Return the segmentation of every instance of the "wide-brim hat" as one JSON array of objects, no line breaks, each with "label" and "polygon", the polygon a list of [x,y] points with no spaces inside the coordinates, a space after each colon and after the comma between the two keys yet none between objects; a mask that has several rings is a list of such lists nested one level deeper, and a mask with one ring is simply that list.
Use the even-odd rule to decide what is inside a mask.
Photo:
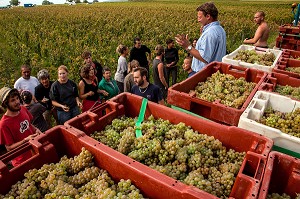
[{"label": "wide-brim hat", "polygon": [[18,90],[14,88],[12,89],[8,87],[4,87],[0,89],[0,106],[2,106],[3,102],[4,102],[11,91],[16,90]]}]

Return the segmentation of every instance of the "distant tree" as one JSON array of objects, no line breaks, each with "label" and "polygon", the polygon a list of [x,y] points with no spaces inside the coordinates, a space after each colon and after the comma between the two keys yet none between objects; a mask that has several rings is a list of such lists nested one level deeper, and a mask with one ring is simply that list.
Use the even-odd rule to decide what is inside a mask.
[{"label": "distant tree", "polygon": [[77,3],[81,3],[81,1],[79,0],[75,0],[76,5]]},{"label": "distant tree", "polygon": [[94,3],[97,3],[99,1],[97,0],[93,0]]},{"label": "distant tree", "polygon": [[54,3],[47,0],[44,0],[42,3],[42,5],[50,5]]},{"label": "distant tree", "polygon": [[88,3],[88,1],[87,0],[83,0],[83,3]]},{"label": "distant tree", "polygon": [[10,5],[15,6],[17,6],[21,3],[17,0],[10,0],[9,4],[10,2]]}]

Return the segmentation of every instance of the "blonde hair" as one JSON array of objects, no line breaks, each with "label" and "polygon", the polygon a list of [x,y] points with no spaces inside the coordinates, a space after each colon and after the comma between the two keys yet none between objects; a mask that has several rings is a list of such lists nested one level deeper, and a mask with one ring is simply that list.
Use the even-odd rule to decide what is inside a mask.
[{"label": "blonde hair", "polygon": [[61,70],[65,70],[68,74],[68,68],[64,65],[62,65],[58,67],[58,71]]},{"label": "blonde hair", "polygon": [[128,47],[122,44],[121,44],[117,47],[116,51],[117,53],[122,54],[128,49]]},{"label": "blonde hair", "polygon": [[164,52],[164,47],[163,46],[159,44],[159,45],[156,46],[155,49],[156,56],[159,56],[163,54]]}]

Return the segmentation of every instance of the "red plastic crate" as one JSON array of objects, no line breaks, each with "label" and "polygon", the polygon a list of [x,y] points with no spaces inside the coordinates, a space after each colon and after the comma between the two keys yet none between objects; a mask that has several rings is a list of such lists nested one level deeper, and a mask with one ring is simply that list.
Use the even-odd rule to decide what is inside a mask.
[{"label": "red plastic crate", "polygon": [[[262,84],[261,85],[258,90],[261,90],[270,92],[274,92],[276,85],[284,86],[289,85],[287,86],[298,87],[300,86],[300,78],[297,78],[291,77],[285,74],[278,73],[272,72],[274,73],[269,74]],[[293,100],[297,100],[299,99],[295,99]]]},{"label": "red plastic crate", "polygon": [[299,26],[294,26],[291,24],[286,24],[279,26],[279,32],[281,33],[288,34],[292,34],[299,35],[300,31],[300,30]]},{"label": "red plastic crate", "polygon": [[[182,122],[201,133],[213,136],[221,141],[226,148],[230,148],[240,152],[247,152],[246,156],[244,160],[230,195],[233,198],[256,198],[265,165],[266,158],[272,147],[273,142],[268,138],[234,126],[227,126],[223,125],[196,117],[187,114],[149,101],[145,113],[145,117],[152,115],[156,118],[161,118],[169,121],[174,124]],[[109,101],[101,105],[96,107],[92,110],[81,114],[66,122],[65,125],[77,131],[83,135],[89,135],[95,131],[102,131],[106,125],[111,124],[112,120],[120,116],[136,117],[139,115],[140,107],[142,103],[142,97],[127,93],[122,93]],[[185,190],[196,198],[204,198],[206,199],[217,198],[207,193],[206,198],[201,194],[206,192],[194,187],[177,182],[179,185],[186,187]],[[150,173],[157,172],[145,166]],[[188,194],[183,198],[191,198]]]},{"label": "red plastic crate", "polygon": [[[84,147],[93,154],[95,165],[100,168],[107,170],[111,176],[113,180],[118,181],[121,179],[130,179],[135,186],[140,189],[142,194],[146,197],[153,198],[159,198],[163,199],[168,198],[182,199],[189,198],[193,199],[200,198],[216,198],[207,193],[191,187],[189,187],[177,181],[151,169],[123,155],[87,136],[77,132],[64,126],[57,126],[47,131],[45,135],[40,135],[21,147],[0,157],[0,194],[6,194],[10,189],[11,185],[24,178],[24,173],[33,168],[39,168],[44,164],[55,162],[58,162],[63,155],[70,157],[77,155],[81,152],[81,148]],[[33,150],[35,155],[17,167],[13,168],[9,170],[6,165],[8,161],[18,156],[23,152],[29,150]]]},{"label": "red plastic crate", "polygon": [[298,39],[291,38],[281,37],[283,36],[278,36],[276,39],[276,47],[280,49],[286,49],[297,50],[298,48]]},{"label": "red plastic crate", "polygon": [[300,160],[298,159],[282,153],[273,151],[269,155],[264,175],[261,188],[260,187],[259,199],[265,199],[269,193],[277,193],[281,194],[285,193],[289,195],[293,198],[296,198],[296,193],[300,193]]},{"label": "red plastic crate", "polygon": [[273,69],[273,72],[275,72],[289,75],[289,76],[297,78],[300,78],[300,74],[298,73],[287,71],[286,68],[291,67],[300,67],[300,60],[294,59],[292,58],[296,58],[300,57],[300,51],[288,50],[284,50],[281,56]]},{"label": "red plastic crate", "polygon": [[[169,104],[182,108],[209,119],[222,123],[237,126],[240,116],[247,106],[255,93],[259,86],[267,76],[267,73],[254,69],[246,68],[238,66],[233,66],[228,64],[217,62],[212,62],[204,68],[199,72],[184,81],[177,84],[168,89],[168,96],[167,100]],[[257,84],[243,105],[240,109],[229,107],[218,102],[220,101],[209,102],[198,98],[193,95],[189,94],[190,90],[194,90],[198,83],[204,81],[214,73],[220,70],[220,73],[229,74],[233,75],[236,78],[244,77],[247,82],[254,82]]]}]

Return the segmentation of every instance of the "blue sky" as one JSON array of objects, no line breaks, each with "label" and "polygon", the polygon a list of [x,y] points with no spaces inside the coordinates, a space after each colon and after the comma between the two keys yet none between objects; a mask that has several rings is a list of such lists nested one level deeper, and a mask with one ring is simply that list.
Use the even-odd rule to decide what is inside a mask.
[{"label": "blue sky", "polygon": [[[18,0],[22,3],[19,5],[23,5],[25,3],[30,3],[38,5],[41,5],[43,0]],[[55,4],[63,4],[67,1],[65,0],[47,0],[54,3]],[[9,1],[11,0],[0,0],[0,6],[7,5],[9,5]],[[121,1],[119,0],[98,0],[99,2],[110,1]],[[89,0],[87,1],[91,2],[94,0]],[[82,3],[82,0],[81,1]]]}]

